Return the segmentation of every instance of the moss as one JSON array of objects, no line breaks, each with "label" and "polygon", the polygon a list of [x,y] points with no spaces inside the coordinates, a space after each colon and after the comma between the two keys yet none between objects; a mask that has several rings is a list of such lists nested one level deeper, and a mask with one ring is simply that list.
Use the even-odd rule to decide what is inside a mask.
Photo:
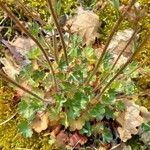
[{"label": "moss", "polygon": [[[34,133],[32,137],[33,138],[24,138],[20,133],[18,130],[18,123],[19,123],[21,119],[18,114],[15,117],[8,122],[2,125],[0,125],[0,149],[3,150],[7,150],[19,148],[27,148],[35,150],[50,150],[52,149],[51,145],[48,144],[49,137],[48,136],[44,136],[44,133],[39,134],[41,135]],[[0,119],[0,123],[1,123],[9,118],[14,114],[16,110],[16,106],[14,104],[13,97],[13,93],[12,89],[6,86],[6,83],[5,83],[0,79]]]}]

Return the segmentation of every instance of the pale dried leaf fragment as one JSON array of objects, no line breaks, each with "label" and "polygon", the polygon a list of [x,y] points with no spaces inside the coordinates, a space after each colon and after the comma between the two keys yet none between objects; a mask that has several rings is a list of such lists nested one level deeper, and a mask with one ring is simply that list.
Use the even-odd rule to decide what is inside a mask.
[{"label": "pale dried leaf fragment", "polygon": [[31,126],[35,131],[35,132],[40,133],[42,131],[47,129],[48,127],[49,122],[49,118],[48,113],[40,112],[36,115],[36,116],[34,120],[32,121]]},{"label": "pale dried leaf fragment", "polygon": [[125,142],[129,139],[130,139],[132,134],[134,134],[134,135],[138,133],[138,131],[137,127],[139,127],[144,121],[144,120],[140,115],[140,106],[136,105],[134,102],[130,101],[124,101],[126,107],[125,111],[121,113],[117,119],[117,120],[120,124],[122,126],[117,128],[119,129],[117,129],[120,136],[120,139],[124,142]]},{"label": "pale dried leaf fragment", "polygon": [[4,58],[0,58],[0,63],[1,63],[5,66],[3,67],[2,68],[2,69],[6,74],[7,75],[12,79],[15,80],[17,74],[18,75],[20,71],[20,66],[19,66],[14,63],[12,62],[14,61],[10,61],[12,60],[8,57]]},{"label": "pale dried leaf fragment", "polygon": [[29,50],[33,48],[34,47],[36,47],[36,45],[34,41],[30,38],[27,38],[20,36],[21,37],[17,37],[15,41],[9,43],[14,46],[15,46],[18,52],[19,52],[24,56],[28,51]]},{"label": "pale dried leaf fragment", "polygon": [[[115,34],[117,35],[114,35],[107,49],[107,50],[111,50],[111,51],[113,50],[116,54],[120,53],[127,43],[131,37],[134,31],[133,29],[124,29],[126,30],[119,31]],[[127,57],[131,55],[129,54],[132,54],[132,50],[133,42],[131,42],[131,45],[130,43],[126,50],[123,54],[123,56]]]},{"label": "pale dried leaf fragment", "polygon": [[83,39],[84,43],[84,44],[89,45],[93,44],[96,38],[97,37],[99,36],[98,29],[100,26],[99,18],[96,14],[91,11],[80,10],[79,13],[67,22],[67,26],[68,26],[72,27],[70,29],[71,33],[75,33],[79,35]]}]

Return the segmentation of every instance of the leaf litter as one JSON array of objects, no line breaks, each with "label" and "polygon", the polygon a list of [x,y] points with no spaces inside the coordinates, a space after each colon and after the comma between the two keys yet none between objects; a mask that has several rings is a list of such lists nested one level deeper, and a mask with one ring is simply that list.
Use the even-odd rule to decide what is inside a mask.
[{"label": "leaf litter", "polygon": [[96,38],[100,37],[99,36],[98,30],[100,26],[99,18],[94,12],[85,10],[84,11],[81,7],[80,10],[79,9],[78,14],[69,20],[68,21],[66,26],[69,26],[70,28],[71,33],[74,33],[79,35],[83,40],[84,41],[83,44],[90,45],[94,43]]}]

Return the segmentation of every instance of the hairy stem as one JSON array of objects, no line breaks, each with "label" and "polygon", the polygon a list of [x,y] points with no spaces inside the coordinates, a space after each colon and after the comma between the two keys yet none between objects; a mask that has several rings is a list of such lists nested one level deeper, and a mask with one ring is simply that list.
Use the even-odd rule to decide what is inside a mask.
[{"label": "hairy stem", "polygon": [[66,48],[65,43],[63,36],[62,31],[60,27],[58,22],[57,17],[54,11],[51,0],[47,0],[49,7],[51,13],[53,18],[58,31],[60,36],[60,38],[62,45],[64,53],[66,63],[68,66],[68,60]]},{"label": "hairy stem", "polygon": [[37,45],[40,49],[44,55],[51,69],[52,74],[52,76],[53,74],[54,84],[57,91],[57,84],[55,74],[51,61],[50,61],[48,56],[45,50],[36,38],[24,27],[25,26],[21,24],[19,20],[8,7],[5,6],[4,3],[0,3],[0,7],[8,14],[10,18],[12,18],[13,21],[19,26],[22,31],[24,31],[26,35],[30,37]]},{"label": "hairy stem", "polygon": [[130,10],[132,6],[136,1],[137,0],[132,0],[129,6],[128,7],[123,13],[117,21],[113,28],[112,29],[110,33],[110,35],[107,40],[105,46],[99,59],[98,60],[98,61],[92,73],[90,74],[88,79],[87,79],[85,84],[87,84],[96,73],[102,61],[103,57],[105,54],[112,38],[115,33],[118,29],[119,26],[127,14]]},{"label": "hairy stem", "polygon": [[46,101],[45,100],[34,93],[30,91],[24,87],[20,85],[16,82],[1,72],[0,71],[0,76],[6,81],[21,89],[22,90],[27,93],[38,99],[42,101]]},{"label": "hairy stem", "polygon": [[136,56],[142,48],[146,45],[150,38],[150,31],[145,37],[141,44],[140,45],[137,49],[130,57],[127,61],[118,71],[114,76],[107,84],[102,90],[101,93],[96,96],[96,99],[100,99],[100,98],[104,93],[105,91],[112,83],[122,72],[128,65]]}]

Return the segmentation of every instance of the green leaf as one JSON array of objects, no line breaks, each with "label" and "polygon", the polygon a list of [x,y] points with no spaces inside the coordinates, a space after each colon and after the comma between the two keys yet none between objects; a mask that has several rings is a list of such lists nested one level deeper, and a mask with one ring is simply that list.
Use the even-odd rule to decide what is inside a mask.
[{"label": "green leaf", "polygon": [[105,128],[102,134],[103,142],[106,143],[110,143],[113,138],[111,131],[106,128]]},{"label": "green leaf", "polygon": [[87,136],[91,136],[92,132],[92,127],[90,123],[91,122],[86,122],[84,126],[80,131],[81,134],[86,134]]},{"label": "green leaf", "polygon": [[27,137],[32,137],[33,132],[29,125],[28,126],[28,122],[26,121],[22,121],[19,125],[19,129],[24,136]]},{"label": "green leaf", "polygon": [[76,59],[74,58],[81,56],[81,51],[82,51],[80,47],[81,41],[82,41],[80,37],[76,35],[74,35],[71,40],[71,42],[72,44],[70,49],[68,55],[71,56],[72,59]]},{"label": "green leaf", "polygon": [[87,47],[85,48],[84,48],[82,53],[83,57],[84,58],[91,59],[95,59],[96,58],[95,53],[93,48]]},{"label": "green leaf", "polygon": [[64,96],[65,95],[58,93],[60,94],[55,95],[55,99],[56,103],[54,108],[52,108],[52,112],[56,115],[58,115],[61,111],[64,104],[67,100]]},{"label": "green leaf", "polygon": [[104,104],[109,105],[113,103],[116,98],[116,93],[115,89],[109,89],[106,94],[102,96],[102,100]]},{"label": "green leaf", "polygon": [[42,87],[43,85],[46,91],[50,89],[52,87],[53,83],[53,79],[52,75],[48,73],[45,78],[44,78],[42,82]]},{"label": "green leaf", "polygon": [[105,109],[105,114],[104,115],[107,119],[114,118],[114,113],[111,108],[106,106]]},{"label": "green leaf", "polygon": [[121,101],[117,101],[115,104],[117,110],[120,111],[124,111],[125,109],[125,104]]},{"label": "green leaf", "polygon": [[136,89],[136,87],[133,81],[129,78],[128,80],[122,82],[122,86],[123,92],[127,94],[128,95],[134,94]]},{"label": "green leaf", "polygon": [[30,32],[33,36],[38,37],[39,32],[39,28],[40,28],[38,24],[39,23],[33,22],[28,26]]},{"label": "green leaf", "polygon": [[18,80],[29,80],[27,79],[31,78],[31,76],[33,72],[33,68],[32,64],[27,64],[29,65],[24,66],[20,72],[18,76]]},{"label": "green leaf", "polygon": [[104,56],[101,67],[102,71],[107,71],[112,67],[113,55],[111,51],[107,51]]},{"label": "green leaf", "polygon": [[119,0],[110,0],[110,2],[113,6],[115,9],[119,10],[120,4]]},{"label": "green leaf", "polygon": [[31,97],[26,96],[22,97],[22,98],[19,104],[18,105],[18,110],[20,115],[25,118],[29,120],[32,120],[37,111],[42,111],[46,109],[46,104],[43,103],[43,102]]},{"label": "green leaf", "polygon": [[105,109],[103,105],[101,104],[97,104],[94,108],[90,110],[90,113],[91,117],[98,118],[103,118],[105,111]]},{"label": "green leaf", "polygon": [[45,72],[43,71],[37,70],[35,71],[34,71],[32,76],[30,76],[34,79],[33,80],[37,82],[42,81],[45,76]]},{"label": "green leaf", "polygon": [[40,49],[38,48],[34,48],[30,50],[29,50],[27,54],[27,57],[30,59],[37,59],[40,55],[41,57],[42,53]]},{"label": "green leaf", "polygon": [[79,47],[82,41],[81,37],[77,35],[73,35],[72,40],[71,38],[72,47],[75,47],[73,48],[78,47]]},{"label": "green leaf", "polygon": [[34,110],[30,108],[30,103],[28,103],[24,100],[22,100],[18,105],[19,114],[23,117],[27,119],[33,118],[32,117],[35,113],[35,111]]},{"label": "green leaf", "polygon": [[67,70],[67,66],[65,61],[61,56],[61,58],[58,64],[58,68],[62,71],[62,70],[66,71]]},{"label": "green leaf", "polygon": [[143,123],[141,127],[144,132],[146,132],[150,131],[150,122],[148,123]]}]

